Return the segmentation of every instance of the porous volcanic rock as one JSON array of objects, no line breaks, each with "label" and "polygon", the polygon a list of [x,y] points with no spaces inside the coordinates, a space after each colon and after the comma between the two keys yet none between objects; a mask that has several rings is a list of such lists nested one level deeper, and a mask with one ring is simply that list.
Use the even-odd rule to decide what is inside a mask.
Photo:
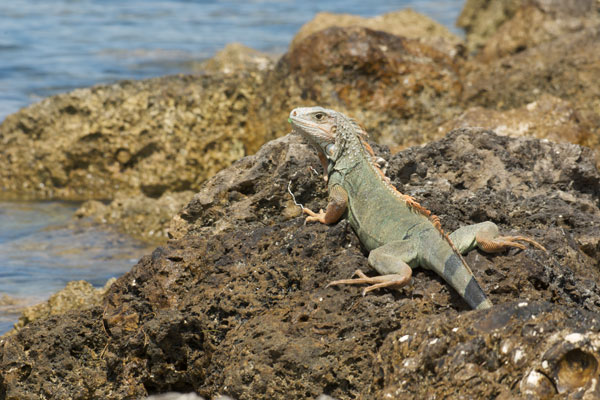
[{"label": "porous volcanic rock", "polygon": [[415,269],[412,285],[400,291],[383,290],[361,297],[359,286],[325,287],[327,281],[350,276],[357,267],[373,275],[355,234],[344,220],[331,226],[305,223],[288,190],[294,194],[297,202],[316,210],[325,205],[327,196],[322,177],[309,168],[318,165],[317,156],[298,137],[288,136],[267,143],[256,155],[246,157],[211,178],[173,221],[173,239],[147,256],[110,288],[105,305],[33,322],[0,344],[0,392],[6,398],[124,398],[170,391],[196,392],[209,399],[218,393],[237,399],[313,398],[324,392],[336,398],[409,398],[463,393],[472,396],[515,398],[533,393],[566,394],[589,392],[598,376],[596,349],[600,327],[600,256],[599,211],[600,177],[588,148],[527,138],[511,138],[480,129],[459,129],[437,142],[399,152],[389,160],[389,175],[400,190],[413,196],[439,216],[445,229],[452,230],[464,224],[492,220],[507,234],[523,234],[539,240],[549,251],[515,249],[494,255],[473,251],[465,257],[495,306],[488,310],[473,311],[433,272]]},{"label": "porous volcanic rock", "polygon": [[550,139],[555,142],[567,142],[579,144],[588,144],[593,134],[593,128],[581,122],[578,114],[568,101],[543,93],[537,100],[518,108],[507,110],[488,109],[483,107],[472,107],[468,109],[458,117],[445,123],[437,129],[441,132],[447,132],[453,129],[472,127],[480,127],[492,130],[499,135],[506,135],[516,137],[521,137],[525,136]]},{"label": "porous volcanic rock", "polygon": [[167,191],[196,190],[205,179],[249,152],[253,152],[266,140],[256,136],[248,121],[252,118],[249,102],[262,82],[262,73],[247,73],[244,79],[222,76],[218,78],[210,77],[177,76],[97,86],[51,97],[7,117],[0,126],[0,158],[6,162],[0,172],[0,195],[5,196],[79,200],[96,199],[112,199],[116,193],[128,195],[141,193],[150,198],[157,198]]},{"label": "porous volcanic rock", "polygon": [[60,315],[72,310],[76,310],[85,309],[102,303],[104,295],[116,279],[111,277],[103,287],[99,288],[95,288],[88,282],[82,280],[68,282],[65,287],[50,297],[47,301],[34,305],[26,307],[22,312],[17,323],[15,324],[13,329],[5,334],[10,335],[14,334],[31,322],[41,318],[46,318],[53,315]]},{"label": "porous volcanic rock", "polygon": [[497,306],[493,313],[468,313],[448,318],[421,319],[387,336],[378,354],[383,368],[383,390],[375,396],[380,399],[444,398],[513,399],[519,398],[530,399],[571,398],[600,399],[600,388],[597,384],[600,346],[600,324],[598,314],[542,302],[515,301]]},{"label": "porous volcanic rock", "polygon": [[[363,28],[331,28],[311,35],[299,42],[290,53],[279,61],[276,71],[272,71],[271,62],[232,45],[206,64],[210,73],[194,76],[176,76],[98,86],[53,96],[7,117],[0,126],[0,158],[6,161],[0,173],[0,196],[18,198],[86,200],[113,199],[117,193],[128,196],[141,194],[155,199],[168,191],[175,192],[198,189],[200,184],[219,170],[245,155],[253,153],[266,141],[289,132],[286,120],[290,109],[300,104],[335,106],[356,115],[369,127],[382,126],[380,137],[390,144],[421,143],[428,139],[409,124],[399,132],[391,126],[396,122],[423,119],[419,126],[444,121],[448,113],[455,115],[457,110],[447,109],[458,100],[461,87],[457,79],[454,63],[448,56],[417,41]],[[231,73],[227,58],[257,59],[264,61],[235,63],[246,66],[235,73]]]},{"label": "porous volcanic rock", "polygon": [[229,43],[213,57],[196,65],[191,66],[191,70],[214,74],[220,73],[223,74],[235,74],[244,71],[249,71],[254,70],[265,71],[272,68],[279,57],[272,54],[261,52],[238,43]]},{"label": "porous volcanic rock", "polygon": [[455,24],[464,29],[466,34],[466,46],[469,53],[474,53],[482,48],[485,43],[498,29],[504,22],[512,17],[518,8],[524,2],[521,0],[498,0],[494,1],[478,0],[466,0],[465,4]]},{"label": "porous volcanic rock", "polygon": [[172,217],[192,199],[194,191],[169,192],[163,194],[158,198],[151,198],[141,194],[130,196],[117,193],[114,199],[108,204],[95,200],[91,200],[82,204],[75,214],[79,218],[89,217],[95,223],[111,225],[123,232],[149,243],[159,244],[164,243],[168,236],[167,231]]},{"label": "porous volcanic rock", "polygon": [[[82,217],[89,216],[96,221],[116,221],[137,237],[154,241],[162,236],[147,234],[165,231],[164,218],[148,218],[141,204],[148,210],[165,206],[169,209],[181,205],[180,199],[189,191],[196,191],[206,179],[244,155],[254,153],[264,141],[289,133],[287,118],[292,108],[302,105],[323,105],[342,110],[359,119],[378,141],[398,148],[440,137],[437,126],[460,114],[459,100],[462,92],[455,61],[446,54],[414,39],[406,39],[384,32],[355,27],[333,27],[310,35],[301,41],[272,68],[268,63],[259,69],[255,63],[236,73],[229,73],[227,63],[218,63],[224,56],[215,57],[213,72],[195,76],[176,76],[93,87],[51,97],[7,117],[0,126],[0,158],[6,161],[0,172],[0,197],[44,199],[93,200],[116,200],[107,208],[97,203],[84,205],[76,215]],[[175,200],[170,204],[161,203],[160,198]],[[236,53],[235,48],[223,53]]]}]

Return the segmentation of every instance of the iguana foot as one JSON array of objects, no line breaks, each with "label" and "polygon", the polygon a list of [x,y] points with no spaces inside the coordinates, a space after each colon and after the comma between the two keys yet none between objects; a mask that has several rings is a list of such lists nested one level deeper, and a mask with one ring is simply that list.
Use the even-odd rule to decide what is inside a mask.
[{"label": "iguana foot", "polygon": [[326,287],[344,284],[372,284],[364,289],[363,288],[362,295],[364,296],[369,292],[373,290],[388,287],[392,287],[401,288],[410,282],[411,275],[405,275],[393,274],[370,277],[366,276],[362,271],[357,269],[352,276],[358,276],[358,278],[344,279],[330,282]]},{"label": "iguana foot", "polygon": [[500,236],[493,238],[488,238],[483,235],[476,235],[476,240],[479,248],[484,251],[490,253],[500,252],[510,247],[514,247],[525,250],[526,246],[518,241],[530,244],[535,247],[546,252],[546,249],[540,244],[534,240],[523,236]]},{"label": "iguana foot", "polygon": [[314,222],[316,221],[325,224],[325,217],[326,213],[321,209],[318,214],[316,213],[311,210],[307,208],[304,208],[303,211],[304,213],[309,215],[305,220],[306,224],[308,222]]},{"label": "iguana foot", "polygon": [[515,247],[521,249],[525,249],[527,243],[541,250],[546,251],[544,247],[536,241],[530,238],[523,236],[500,236],[498,226],[490,221],[480,223],[461,227],[449,235],[450,240],[452,241],[460,253],[463,254],[477,247],[485,252],[492,253],[499,252],[511,247]]},{"label": "iguana foot", "polygon": [[318,214],[307,208],[303,208],[303,212],[310,216],[306,218],[305,222],[317,221],[326,224],[331,224],[340,220],[347,208],[348,198],[347,192],[339,185],[336,185],[330,189],[329,200],[326,211],[320,210]]}]

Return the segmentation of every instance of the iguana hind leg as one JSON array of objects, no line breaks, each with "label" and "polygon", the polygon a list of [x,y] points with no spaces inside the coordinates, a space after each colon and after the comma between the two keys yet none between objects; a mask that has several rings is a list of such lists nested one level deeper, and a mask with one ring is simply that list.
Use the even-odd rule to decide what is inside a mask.
[{"label": "iguana hind leg", "polygon": [[356,270],[353,275],[358,275],[358,278],[338,280],[329,283],[327,286],[346,284],[371,284],[362,291],[363,296],[373,290],[381,288],[390,287],[401,288],[409,283],[412,275],[412,270],[408,263],[416,262],[417,254],[413,244],[409,241],[394,241],[371,251],[368,258],[369,264],[377,270],[381,275],[372,277],[368,277],[361,270]]},{"label": "iguana hind leg", "polygon": [[528,243],[539,249],[546,251],[544,247],[534,240],[523,236],[500,236],[498,227],[492,222],[487,221],[482,223],[461,227],[449,235],[451,240],[459,251],[463,254],[477,247],[485,252],[492,253],[499,252],[511,247],[516,247],[522,249],[527,247],[522,243]]}]

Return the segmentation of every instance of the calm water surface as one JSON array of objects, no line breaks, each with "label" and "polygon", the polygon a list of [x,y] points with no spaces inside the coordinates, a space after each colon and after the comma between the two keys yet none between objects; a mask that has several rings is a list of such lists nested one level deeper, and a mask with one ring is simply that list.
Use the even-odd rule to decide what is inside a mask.
[{"label": "calm water surface", "polygon": [[11,328],[17,317],[20,308],[46,299],[49,295],[61,289],[71,280],[86,280],[98,287],[103,286],[110,277],[118,276],[128,270],[144,254],[150,250],[146,245],[114,232],[96,228],[84,223],[71,219],[77,205],[60,202],[0,202],[0,334]]},{"label": "calm water surface", "polygon": [[[125,79],[139,79],[188,71],[189,62],[206,59],[230,42],[240,42],[250,47],[273,53],[283,53],[299,28],[319,11],[326,11],[371,16],[407,7],[427,15],[452,29],[463,3],[456,0],[441,1],[419,0],[382,1],[332,0],[308,1],[244,0],[198,1],[186,0],[18,0],[0,2],[0,121],[18,109],[49,95],[78,88]],[[102,287],[108,278],[125,273],[147,249],[138,243],[119,235],[73,223],[72,217],[77,205],[56,202],[35,203],[0,202],[0,334],[8,330],[17,317],[15,310],[21,305],[43,300],[71,280],[84,279]]]}]

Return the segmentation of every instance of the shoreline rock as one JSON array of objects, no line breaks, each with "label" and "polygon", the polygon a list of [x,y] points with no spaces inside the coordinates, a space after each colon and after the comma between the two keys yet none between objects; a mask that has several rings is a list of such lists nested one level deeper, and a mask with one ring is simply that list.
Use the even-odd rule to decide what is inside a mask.
[{"label": "shoreline rock", "polygon": [[150,198],[157,198],[169,189],[173,191],[193,190],[203,181],[225,166],[261,145],[265,139],[258,139],[246,129],[248,95],[255,90],[261,79],[258,74],[249,73],[244,80],[225,77],[214,78],[210,77],[176,76],[81,89],[69,93],[53,96],[7,117],[0,126],[0,137],[3,145],[0,154],[9,164],[0,173],[0,186],[2,191],[45,199],[50,198],[70,200],[110,199],[117,193],[128,195],[141,193]]},{"label": "shoreline rock", "polygon": [[[345,15],[319,14],[299,31],[286,54],[273,63],[267,55],[233,44],[200,67],[203,75],[168,77],[89,88],[52,97],[8,117],[0,126],[0,156],[9,162],[0,173],[0,197],[20,198],[112,201],[105,207],[98,203],[85,204],[77,216],[115,223],[128,233],[153,243],[164,242],[168,221],[165,212],[182,206],[205,180],[244,155],[252,154],[266,141],[288,133],[287,112],[297,106],[319,104],[340,110],[359,119],[377,142],[390,146],[393,152],[440,138],[450,129],[474,124],[510,134],[528,134],[600,148],[600,93],[597,82],[598,13],[586,13],[591,3],[587,0],[573,7],[536,1],[526,6],[543,12],[543,28],[555,36],[539,40],[524,31],[521,36],[529,43],[518,52],[503,50],[482,62],[481,56],[462,59],[442,50],[426,38],[444,38],[457,43],[447,29],[412,11],[404,10],[368,19]],[[511,32],[501,27],[522,24],[522,6],[509,0],[486,7],[474,0],[466,3],[460,23],[470,31],[477,31],[484,20],[491,24],[484,43],[509,43]],[[149,218],[149,210],[164,210],[159,218]],[[467,34],[467,46],[475,47],[478,39]],[[408,32],[400,21],[417,21]],[[568,29],[570,18],[578,19],[577,29]],[[555,23],[568,30],[550,29]]]},{"label": "shoreline rock", "polygon": [[68,282],[64,288],[51,296],[47,301],[37,304],[25,307],[21,312],[18,322],[15,324],[13,329],[1,336],[4,337],[15,334],[26,326],[34,321],[56,315],[60,315],[73,310],[79,310],[89,308],[101,304],[105,294],[116,280],[116,278],[110,278],[102,288],[95,288],[88,282],[82,280]]},{"label": "shoreline rock", "polygon": [[[165,218],[154,218],[155,225],[150,227],[148,215],[138,204],[155,209],[167,205],[169,209],[182,205],[183,193],[197,190],[206,179],[242,156],[253,153],[265,142],[288,132],[287,114],[294,106],[320,104],[340,109],[357,117],[383,143],[401,147],[430,140],[440,136],[435,129],[441,123],[460,114],[457,102],[461,91],[456,64],[450,56],[419,40],[403,38],[379,31],[354,27],[332,27],[297,40],[290,52],[273,65],[265,55],[233,45],[199,67],[204,72],[197,76],[175,76],[97,86],[51,97],[7,117],[0,127],[0,156],[9,162],[0,173],[0,196],[13,198],[112,201],[111,205],[103,208],[100,203],[85,204],[78,212],[79,217],[90,217],[96,221],[125,221],[116,224],[135,236],[153,242],[164,240]],[[412,34],[421,29],[426,35],[445,36],[447,29],[411,11],[404,11],[375,20],[374,28],[404,18],[424,21]],[[314,47],[327,55],[320,63],[315,58]],[[159,199],[170,196],[175,200],[169,205]],[[241,66],[241,70],[231,73],[232,65]],[[330,46],[338,46],[338,51],[328,51]],[[136,198],[140,202],[123,200]]]},{"label": "shoreline rock", "polygon": [[444,26],[424,15],[416,12],[409,8],[404,9],[368,18],[347,14],[337,14],[325,12],[317,13],[313,19],[302,26],[293,39],[289,47],[291,51],[308,36],[322,30],[332,27],[361,27],[384,32],[397,36],[418,40],[427,45],[452,57],[459,55],[462,51],[463,41]]},{"label": "shoreline rock", "polygon": [[[287,190],[289,184],[298,201],[315,209],[326,203],[326,191],[320,175],[311,173],[308,167],[318,165],[316,154],[297,137],[288,136],[266,143],[257,154],[244,158],[211,178],[179,214],[174,239],[144,258],[108,290],[104,305],[33,322],[1,343],[0,352],[3,391],[15,398],[31,392],[54,396],[139,397],[168,391],[195,392],[209,399],[218,393],[237,399],[315,397],[323,393],[341,399],[361,396],[372,399],[390,393],[393,399],[455,392],[459,381],[462,392],[485,397],[500,395],[512,397],[532,391],[565,386],[551,373],[572,349],[582,357],[594,357],[593,336],[571,343],[565,338],[582,331],[598,336],[600,329],[600,271],[590,267],[600,262],[599,208],[600,176],[589,148],[529,138],[511,138],[480,129],[457,129],[439,141],[403,151],[389,158],[389,176],[402,192],[414,196],[440,217],[445,229],[452,230],[463,224],[492,220],[505,232],[531,236],[548,248],[547,253],[532,249],[489,255],[473,251],[465,258],[496,306],[483,312],[474,312],[438,277],[430,271],[415,270],[412,286],[398,292],[385,290],[362,297],[358,287],[325,288],[325,282],[350,275],[357,267],[372,274],[355,235],[345,222],[330,226],[304,224]],[[554,384],[532,388],[521,378],[543,371]],[[590,391],[589,379],[561,391],[568,393]],[[514,362],[518,348],[527,353],[523,362]],[[413,361],[405,365],[396,360],[406,355]],[[438,373],[450,368],[454,374]]]}]

